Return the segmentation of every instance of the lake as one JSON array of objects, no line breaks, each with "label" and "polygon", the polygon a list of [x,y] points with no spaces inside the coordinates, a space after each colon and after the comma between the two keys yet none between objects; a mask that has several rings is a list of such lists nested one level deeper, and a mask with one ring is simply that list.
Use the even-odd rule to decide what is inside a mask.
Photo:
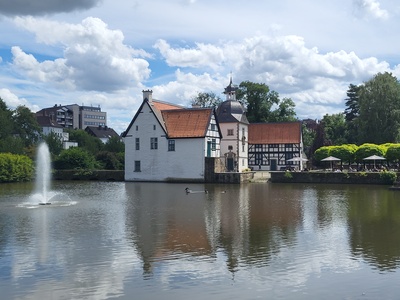
[{"label": "lake", "polygon": [[[240,185],[182,184],[120,182],[70,182],[54,181],[52,185],[51,205],[38,205],[31,196],[33,183],[0,184],[0,299],[267,299],[400,299],[400,192],[388,190],[388,186],[253,183]],[[192,193],[184,192],[187,186]]]}]

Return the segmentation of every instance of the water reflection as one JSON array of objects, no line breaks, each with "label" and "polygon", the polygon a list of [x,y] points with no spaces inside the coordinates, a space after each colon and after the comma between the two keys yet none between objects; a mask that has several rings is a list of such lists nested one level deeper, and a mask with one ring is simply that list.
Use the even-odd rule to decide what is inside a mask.
[{"label": "water reflection", "polygon": [[400,206],[396,198],[397,194],[382,187],[361,186],[265,184],[231,185],[209,185],[193,184],[189,186],[194,192],[206,189],[210,192],[186,194],[182,184],[136,183],[65,182],[53,184],[57,192],[67,194],[76,205],[30,209],[19,206],[30,193],[25,185],[14,185],[12,190],[8,186],[0,191],[0,287],[6,299],[42,299],[85,298],[89,299],[130,298],[147,299],[185,298],[204,299],[257,298],[267,294],[274,299],[359,298],[364,294],[366,299],[373,299],[379,296],[380,289],[385,286],[388,298],[398,298],[400,291],[398,287],[400,254]]}]

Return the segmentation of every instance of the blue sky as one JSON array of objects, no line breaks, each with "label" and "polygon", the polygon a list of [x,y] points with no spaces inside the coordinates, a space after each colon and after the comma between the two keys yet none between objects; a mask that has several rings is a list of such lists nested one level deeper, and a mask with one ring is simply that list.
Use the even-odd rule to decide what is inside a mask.
[{"label": "blue sky", "polygon": [[234,84],[246,80],[267,84],[282,97],[290,97],[296,104],[298,118],[320,118],[324,115],[342,112],[349,84],[360,84],[379,72],[389,71],[399,78],[400,42],[398,36],[400,4],[393,0],[374,0],[300,1],[290,0],[272,1],[152,0],[129,1],[125,0],[13,0],[0,0],[0,96],[11,109],[24,104],[33,111],[56,104],[79,104],[99,106],[108,114],[108,124],[119,133],[125,130],[141,102],[143,89],[153,89],[153,98],[188,106],[197,92],[213,92],[219,95],[228,84],[232,73]]}]

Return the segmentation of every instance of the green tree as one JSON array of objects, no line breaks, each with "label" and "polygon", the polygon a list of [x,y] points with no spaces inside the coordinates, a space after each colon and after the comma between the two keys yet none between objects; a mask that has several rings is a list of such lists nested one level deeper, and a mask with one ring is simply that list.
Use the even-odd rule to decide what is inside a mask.
[{"label": "green tree", "polygon": [[346,138],[348,142],[353,143],[357,141],[358,132],[357,119],[360,113],[359,102],[359,92],[360,88],[356,85],[350,84],[347,92],[347,96],[345,104],[346,108],[344,112],[347,128],[347,136]]},{"label": "green tree", "polygon": [[386,153],[386,157],[389,162],[399,162],[400,160],[400,144],[392,144],[392,145],[388,147]]},{"label": "green tree", "polygon": [[359,88],[359,115],[357,123],[358,127],[358,139],[359,143],[369,143],[382,144],[388,142],[398,142],[400,139],[400,85],[396,77],[389,73],[379,73]]},{"label": "green tree", "polygon": [[55,159],[54,165],[55,169],[80,169],[91,170],[97,167],[96,161],[94,156],[86,150],[82,148],[77,147],[73,147],[62,151],[56,160]]},{"label": "green tree", "polygon": [[331,146],[330,151],[329,150],[330,155],[341,159],[341,163],[346,162],[350,165],[351,163],[355,161],[355,152],[357,151],[358,147],[354,144],[342,144],[344,145],[335,146]]},{"label": "green tree", "polygon": [[100,151],[96,156],[96,160],[101,164],[100,168],[108,170],[120,170],[124,169],[122,164],[119,160],[117,156],[117,153],[105,151]]},{"label": "green tree", "polygon": [[326,144],[333,145],[339,145],[347,143],[345,138],[346,134],[346,125],[345,118],[343,113],[334,114],[330,115],[326,114],[323,118],[322,123],[325,135]]},{"label": "green tree", "polygon": [[12,134],[13,127],[12,112],[7,106],[5,102],[0,97],[0,141],[9,136]]},{"label": "green tree", "polygon": [[283,98],[278,105],[277,109],[276,109],[271,113],[270,122],[289,122],[296,121],[297,119],[295,109],[295,104],[292,99],[288,98]]},{"label": "green tree", "polygon": [[85,131],[80,129],[70,129],[66,131],[69,133],[69,140],[77,142],[79,147],[84,149],[91,153],[91,154],[96,155],[100,151],[102,151],[104,145],[103,144],[100,139],[97,138],[91,135]]},{"label": "green tree", "polygon": [[197,96],[192,99],[191,104],[193,106],[198,106],[204,108],[215,108],[220,104],[223,102],[221,98],[214,93],[212,92],[199,92]]},{"label": "green tree", "polygon": [[49,152],[54,155],[59,155],[63,149],[63,146],[62,141],[59,136],[55,133],[53,132],[51,132],[47,135],[43,136],[43,139],[47,144],[49,148]]},{"label": "green tree", "polygon": [[329,156],[330,156],[330,151],[331,147],[329,146],[322,146],[315,151],[314,156],[314,157],[316,161],[320,161],[325,158]]},{"label": "green tree", "polygon": [[27,107],[23,106],[18,106],[13,114],[13,121],[14,125],[13,132],[19,136],[24,142],[25,147],[36,144],[38,142],[39,138],[40,127],[34,115]]},{"label": "green tree", "polygon": [[247,118],[250,123],[264,122],[268,122],[271,118],[271,108],[275,105],[279,105],[279,96],[277,92],[271,91],[267,85],[262,83],[254,83],[249,81],[241,82],[236,93],[237,97],[237,100],[241,102],[247,109]]},{"label": "green tree", "polygon": [[384,155],[384,150],[378,145],[369,143],[365,143],[358,147],[355,153],[355,158],[358,163],[362,163],[365,162],[364,159],[365,158],[373,155],[382,156]]},{"label": "green tree", "polygon": [[121,138],[116,136],[112,136],[104,145],[103,150],[106,151],[117,153],[124,152],[125,150],[125,145]]}]

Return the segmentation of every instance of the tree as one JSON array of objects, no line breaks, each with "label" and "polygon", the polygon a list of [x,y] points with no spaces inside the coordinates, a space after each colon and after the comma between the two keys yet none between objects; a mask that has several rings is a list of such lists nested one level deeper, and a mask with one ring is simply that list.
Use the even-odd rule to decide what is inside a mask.
[{"label": "tree", "polygon": [[271,109],[273,105],[279,105],[279,97],[277,93],[273,91],[270,91],[269,87],[265,84],[255,83],[249,81],[245,81],[241,82],[236,93],[238,101],[242,103],[247,109],[247,118],[250,123],[265,122],[269,122],[271,115]]},{"label": "tree", "polygon": [[199,92],[197,96],[193,98],[191,102],[192,106],[198,106],[204,108],[215,108],[220,104],[223,102],[221,98],[214,93],[212,92]]},{"label": "tree", "polygon": [[358,147],[355,153],[355,158],[358,163],[360,163],[364,162],[364,158],[374,155],[381,156],[385,155],[384,154],[383,148],[378,145],[369,143],[365,143]]},{"label": "tree", "polygon": [[107,151],[117,153],[124,152],[125,150],[125,145],[121,138],[117,136],[112,136],[104,145],[104,151]]},{"label": "tree", "polygon": [[356,86],[357,85],[350,84],[347,93],[348,98],[344,99],[346,100],[345,104],[346,108],[344,112],[347,129],[347,136],[346,138],[348,142],[353,143],[357,141],[358,132],[357,119],[360,113],[359,102],[359,93],[360,87]]},{"label": "tree", "polygon": [[400,144],[392,144],[392,145],[388,147],[386,153],[386,157],[389,162],[399,162],[400,160]]},{"label": "tree", "polygon": [[323,117],[322,122],[325,135],[326,144],[333,145],[339,145],[344,144],[347,142],[345,138],[346,132],[346,124],[344,114],[340,113],[336,114],[329,115],[327,114]]},{"label": "tree", "polygon": [[63,145],[61,140],[59,136],[55,133],[53,132],[51,132],[47,135],[43,136],[43,139],[47,144],[49,148],[49,152],[54,155],[59,155],[63,149]]},{"label": "tree", "polygon": [[5,102],[0,97],[0,141],[9,136],[12,134],[13,124],[12,115],[12,111],[8,109],[8,108]]},{"label": "tree", "polygon": [[23,106],[18,106],[14,112],[12,117],[14,125],[13,132],[19,136],[23,140],[25,147],[38,143],[39,137],[40,127],[34,115],[27,107]]},{"label": "tree", "polygon": [[246,115],[250,123],[267,122],[273,122],[296,121],[296,115],[294,110],[295,106],[294,102],[289,98],[285,98],[281,101],[277,92],[271,91],[267,85],[262,83],[254,83],[249,81],[241,82],[236,93],[236,99],[246,107],[247,111]]},{"label": "tree", "polygon": [[295,108],[295,104],[292,99],[288,98],[283,98],[281,102],[279,104],[277,109],[273,111],[271,115],[270,122],[290,122],[295,121],[297,120],[296,115]]},{"label": "tree", "polygon": [[85,149],[92,154],[95,155],[100,151],[102,150],[104,145],[103,144],[100,139],[91,135],[84,130],[80,129],[70,129],[66,131],[69,133],[69,137],[70,141],[75,141],[78,143],[79,147]]},{"label": "tree", "polygon": [[382,144],[388,142],[398,142],[400,139],[400,85],[396,77],[389,73],[379,73],[359,88],[359,115],[357,119],[358,131],[358,143],[368,143]]},{"label": "tree", "polygon": [[84,169],[88,170],[96,168],[96,161],[93,155],[84,149],[77,147],[73,147],[62,151],[54,163],[55,169]]}]

